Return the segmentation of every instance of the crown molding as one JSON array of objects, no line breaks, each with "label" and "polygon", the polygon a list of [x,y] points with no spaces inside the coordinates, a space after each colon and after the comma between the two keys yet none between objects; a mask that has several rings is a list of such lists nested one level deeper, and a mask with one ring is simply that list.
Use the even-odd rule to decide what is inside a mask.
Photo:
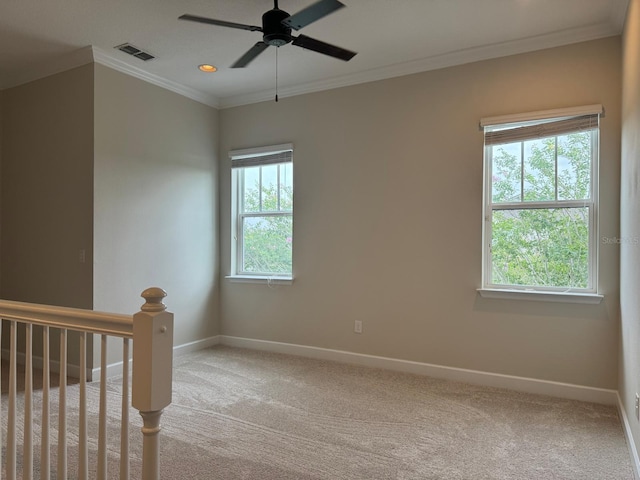
[{"label": "crown molding", "polygon": [[[629,0],[620,0],[612,11],[609,22],[511,41],[464,49],[409,62],[401,63],[348,75],[282,88],[277,92],[280,98],[290,97],[387,79],[480,61],[598,39],[621,34],[624,26]],[[220,98],[164,78],[129,64],[94,46],[87,46],[59,56],[54,59],[11,74],[2,79],[0,89],[9,88],[36,80],[93,62],[100,64],[215,108],[228,108],[273,100],[274,94],[273,89]]]},{"label": "crown molding", "polygon": [[94,62],[100,64],[189,98],[212,107],[219,108],[219,103],[216,97],[153,74],[131,65],[110,55],[102,49],[91,45],[58,56],[51,60],[16,72],[3,78],[0,89],[6,89],[27,83]]},{"label": "crown molding", "polygon": [[159,76],[140,69],[110,55],[106,51],[92,45],[93,61],[126,74],[144,81],[166,89],[183,96],[212,107],[217,108],[220,106],[217,98],[213,96]]},{"label": "crown molding", "polygon": [[7,89],[34,81],[91,63],[93,61],[92,46],[87,46],[62,55],[59,55],[52,59],[44,62],[40,62],[27,68],[12,72],[4,77],[0,85],[0,89]]},{"label": "crown molding", "polygon": [[[278,96],[283,98],[382,80],[485,60],[551,48],[618,35],[622,32],[618,19],[614,24],[610,22],[511,41],[464,49],[409,62],[402,63],[349,75],[279,89]],[[275,92],[271,89],[248,94],[227,97],[219,99],[219,108],[228,108],[273,100]],[[621,20],[624,24],[624,13]]]}]

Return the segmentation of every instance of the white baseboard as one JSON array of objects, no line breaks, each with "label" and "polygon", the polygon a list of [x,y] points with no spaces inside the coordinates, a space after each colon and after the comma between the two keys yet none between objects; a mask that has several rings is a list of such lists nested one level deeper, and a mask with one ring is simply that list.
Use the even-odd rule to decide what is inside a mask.
[{"label": "white baseboard", "polygon": [[617,403],[619,414],[627,443],[632,464],[634,476],[635,480],[640,480],[640,459],[638,455],[637,447],[634,440],[628,416],[627,416],[619,394],[617,394]]},{"label": "white baseboard", "polygon": [[327,360],[417,374],[467,383],[508,389],[530,393],[609,405],[617,405],[618,399],[617,391],[613,390],[500,374],[397,359],[315,347],[277,342],[221,335],[220,344],[225,345],[301,356],[318,359]]},{"label": "white baseboard", "polygon": [[[213,336],[173,347],[173,353],[174,357],[214,346],[220,343],[220,336]],[[107,378],[122,374],[123,362],[121,361],[107,365]],[[87,369],[87,379],[90,381],[100,381],[101,368],[97,367],[92,369]],[[80,369],[78,365],[67,364],[67,375],[74,378],[80,378]],[[59,361],[50,360],[50,371],[53,373],[59,373]],[[42,369],[43,361],[42,357],[34,357],[32,358],[34,368]],[[22,352],[17,352],[16,357],[18,365],[25,365],[25,354]],[[10,353],[8,349],[1,349],[1,355],[3,359],[8,360]]]},{"label": "white baseboard", "polygon": [[[617,406],[620,408],[620,401],[617,391],[613,390],[507,375],[424,363],[309,346],[222,335],[218,335],[173,347],[174,357],[220,344],[225,345],[301,356],[319,359],[417,374],[467,383],[508,389],[530,393]],[[107,377],[122,374],[122,361],[107,366]],[[68,365],[68,375],[79,378],[79,366]],[[95,368],[87,373],[90,379],[97,381],[100,377],[100,368]],[[51,369],[54,373],[59,371],[59,363],[51,361]],[[42,358],[34,358],[34,367],[42,367]],[[18,363],[24,363],[24,354],[19,353]],[[8,358],[8,350],[2,350],[2,358]]]},{"label": "white baseboard", "polygon": [[189,353],[196,351],[214,346],[220,344],[221,335],[218,335],[183,344],[178,346],[174,346],[173,351],[174,357]]},{"label": "white baseboard", "polygon": [[[173,354],[174,358],[188,353],[214,346],[220,343],[220,336],[213,336],[173,347]],[[107,378],[108,378],[122,374],[123,366],[123,361],[118,362],[107,365]],[[101,368],[97,367],[92,370],[92,377],[94,381],[100,381]]]},{"label": "white baseboard", "polygon": [[[106,369],[107,371],[107,379],[122,374],[124,362],[120,361],[119,362],[108,364]],[[101,380],[101,367],[97,367],[92,369],[92,381],[97,382]]]},{"label": "white baseboard", "polygon": [[[74,378],[80,378],[80,367],[77,365],[67,363],[67,376]],[[60,373],[60,362],[55,360],[50,360],[49,364],[50,372],[53,373]],[[33,368],[42,369],[44,363],[42,357],[32,356],[32,362]],[[25,360],[26,356],[24,352],[16,352],[16,360],[18,365],[25,365]],[[6,360],[10,359],[10,349],[2,349],[0,354],[2,359]],[[91,376],[92,372],[91,369],[87,369],[87,379],[91,380]]]}]

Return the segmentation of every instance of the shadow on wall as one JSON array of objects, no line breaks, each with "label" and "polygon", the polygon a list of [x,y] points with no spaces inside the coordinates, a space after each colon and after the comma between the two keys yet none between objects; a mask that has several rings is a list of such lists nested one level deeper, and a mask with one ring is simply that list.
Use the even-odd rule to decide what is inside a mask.
[{"label": "shadow on wall", "polygon": [[473,310],[477,312],[519,315],[526,311],[527,315],[537,317],[561,317],[608,321],[610,320],[607,306],[607,298],[597,305],[589,304],[582,304],[558,302],[550,302],[533,300],[529,301],[520,299],[516,300],[484,298],[478,294],[475,300]]}]

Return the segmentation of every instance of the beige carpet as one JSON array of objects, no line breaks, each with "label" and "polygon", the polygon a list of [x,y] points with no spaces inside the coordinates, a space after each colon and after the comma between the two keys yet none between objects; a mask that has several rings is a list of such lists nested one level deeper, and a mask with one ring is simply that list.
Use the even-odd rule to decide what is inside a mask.
[{"label": "beige carpet", "polygon": [[[633,479],[632,471],[622,428],[615,408],[432,379],[425,377],[287,356],[225,347],[217,347],[176,358],[173,403],[165,412],[161,442],[163,479],[278,480],[475,479]],[[132,478],[140,478],[140,418],[132,412]],[[110,420],[110,478],[117,478],[117,413]],[[98,386],[89,385],[90,430],[95,432]],[[110,382],[110,405],[117,411],[119,388],[117,382]],[[77,386],[69,387],[72,405]],[[92,458],[91,471],[96,469]]]}]

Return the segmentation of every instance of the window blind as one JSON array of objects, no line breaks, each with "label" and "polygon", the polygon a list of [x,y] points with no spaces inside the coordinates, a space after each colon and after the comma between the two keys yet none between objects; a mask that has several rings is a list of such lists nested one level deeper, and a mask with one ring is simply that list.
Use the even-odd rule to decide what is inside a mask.
[{"label": "window blind", "polygon": [[485,145],[497,145],[567,134],[588,131],[598,128],[599,122],[599,114],[590,114],[566,118],[552,119],[548,121],[537,122],[532,125],[521,125],[503,128],[504,125],[492,128],[500,128],[493,131],[491,126],[485,127]]},{"label": "window blind", "polygon": [[293,152],[291,148],[287,150],[277,151],[261,151],[254,153],[249,153],[235,154],[231,151],[232,168],[240,168],[269,165],[292,162]]}]

